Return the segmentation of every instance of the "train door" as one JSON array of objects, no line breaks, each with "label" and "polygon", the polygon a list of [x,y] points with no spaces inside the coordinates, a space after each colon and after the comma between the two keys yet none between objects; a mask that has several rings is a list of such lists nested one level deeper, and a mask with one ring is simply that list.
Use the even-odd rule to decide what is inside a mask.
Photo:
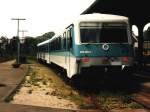
[{"label": "train door", "polygon": [[69,76],[71,72],[72,71],[70,70],[74,68],[71,68],[71,54],[73,45],[72,44],[72,27],[67,30],[67,34],[66,43],[67,43],[66,46],[67,51],[66,56],[66,60],[67,72],[67,76]]}]

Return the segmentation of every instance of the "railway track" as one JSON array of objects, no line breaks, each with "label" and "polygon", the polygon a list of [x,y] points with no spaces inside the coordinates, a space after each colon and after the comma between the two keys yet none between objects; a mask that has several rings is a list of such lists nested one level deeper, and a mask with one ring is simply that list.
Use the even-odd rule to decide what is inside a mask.
[{"label": "railway track", "polygon": [[[142,72],[132,74],[131,76],[128,75],[121,79],[124,79],[122,80],[121,81],[120,76],[117,80],[119,81],[115,82],[114,79],[111,79],[112,77],[110,79],[107,76],[106,80],[108,78],[108,82],[104,83],[107,85],[99,84],[95,86],[97,87],[91,87],[96,85],[93,84],[92,86],[90,85],[85,85],[89,87],[88,88],[80,87],[78,87],[79,91],[86,96],[87,96],[87,99],[94,105],[95,109],[102,110],[102,112],[110,112],[110,110],[104,109],[103,108],[99,101],[97,99],[95,93],[102,90],[102,92],[104,88],[110,89],[113,88],[117,88],[118,86],[119,90],[121,88],[125,89],[125,92],[128,92],[132,97],[131,99],[132,101],[137,103],[142,106],[146,109],[150,110],[150,75],[148,75],[148,73],[142,71]],[[103,77],[104,79],[105,81],[105,77]],[[88,92],[85,91],[89,90],[88,91]],[[97,77],[96,79],[98,79]],[[116,80],[116,77],[115,78]],[[91,78],[90,79],[91,81]],[[90,83],[91,85],[91,82]]]},{"label": "railway track", "polygon": [[150,110],[150,73],[143,71],[133,74],[134,77],[137,82],[136,83],[140,84],[140,90],[133,94],[134,98],[133,100],[140,104],[144,107]]}]

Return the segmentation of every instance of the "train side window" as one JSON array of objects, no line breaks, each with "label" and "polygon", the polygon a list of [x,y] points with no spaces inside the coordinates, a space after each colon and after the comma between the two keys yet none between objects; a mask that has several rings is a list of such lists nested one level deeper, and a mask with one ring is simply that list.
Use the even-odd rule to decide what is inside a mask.
[{"label": "train side window", "polygon": [[53,39],[53,43],[52,48],[54,52],[55,49],[55,41]]},{"label": "train side window", "polygon": [[71,27],[70,29],[70,46],[72,47],[73,35],[73,31]]},{"label": "train side window", "polygon": [[68,31],[68,47],[71,48],[72,48],[72,29],[71,27]]},{"label": "train side window", "polygon": [[63,37],[63,49],[66,49],[66,32],[64,32]]},{"label": "train side window", "polygon": [[66,45],[67,48],[65,49],[70,49],[69,42],[69,31],[68,29],[66,37],[67,47]]},{"label": "train side window", "polygon": [[56,43],[57,49],[55,50],[59,50],[59,38],[56,39]]},{"label": "train side window", "polygon": [[70,37],[72,40],[73,35],[72,28],[70,28],[69,32],[70,30]]},{"label": "train side window", "polygon": [[43,44],[43,52],[45,52],[45,46]]},{"label": "train side window", "polygon": [[45,47],[45,52],[48,52],[48,44],[46,44]]},{"label": "train side window", "polygon": [[54,45],[54,39],[52,42],[52,51],[56,50],[53,48],[55,48]]},{"label": "train side window", "polygon": [[61,40],[60,36],[58,37],[54,40],[55,46],[54,44],[55,50],[60,50],[61,48]]},{"label": "train side window", "polygon": [[57,40],[55,38],[54,43],[54,51],[57,50]]},{"label": "train side window", "polygon": [[49,49],[51,53],[52,46],[51,43],[52,45],[51,41],[49,44]]},{"label": "train side window", "polygon": [[63,48],[66,49],[66,38],[65,36],[64,41]]},{"label": "train side window", "polygon": [[44,48],[44,52],[46,52],[46,45],[44,45],[43,48]]},{"label": "train side window", "polygon": [[47,52],[47,43],[45,46],[45,52]]},{"label": "train side window", "polygon": [[51,50],[54,51],[55,50],[54,47],[55,49],[54,44],[54,39],[51,43]]},{"label": "train side window", "polygon": [[54,48],[55,46],[55,50],[58,50],[58,41],[57,37],[54,41],[55,43]]},{"label": "train side window", "polygon": [[48,47],[50,47],[48,49],[50,53],[51,50],[51,43],[48,43]]},{"label": "train side window", "polygon": [[61,50],[61,37],[60,35],[57,39],[58,50]]},{"label": "train side window", "polygon": [[58,50],[61,50],[61,37],[59,35],[58,40]]}]

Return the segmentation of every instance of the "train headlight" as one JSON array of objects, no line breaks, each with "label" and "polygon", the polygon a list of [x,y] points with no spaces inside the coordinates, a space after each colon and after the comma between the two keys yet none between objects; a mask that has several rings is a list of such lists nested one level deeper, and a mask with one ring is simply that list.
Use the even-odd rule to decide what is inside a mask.
[{"label": "train headlight", "polygon": [[129,62],[129,58],[127,57],[122,57],[122,61],[125,63],[128,63]]},{"label": "train headlight", "polygon": [[91,60],[89,58],[85,57],[83,58],[82,59],[83,64],[84,63],[87,63]]}]

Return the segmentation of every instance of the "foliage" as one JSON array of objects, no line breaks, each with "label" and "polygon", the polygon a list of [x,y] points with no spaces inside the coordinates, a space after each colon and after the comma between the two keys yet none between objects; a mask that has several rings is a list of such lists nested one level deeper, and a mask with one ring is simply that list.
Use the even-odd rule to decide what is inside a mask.
[{"label": "foliage", "polygon": [[21,45],[22,50],[21,48],[22,51],[21,51],[23,55],[34,56],[35,56],[37,51],[37,46],[36,48],[37,43],[36,39],[32,37],[25,37],[25,41],[24,44]]},{"label": "foliage", "polygon": [[101,91],[97,97],[97,98],[101,105],[104,110],[106,110],[111,111],[109,110],[120,108],[120,109],[127,108],[134,108],[132,109],[137,108],[142,108],[142,106],[133,101],[133,96],[129,95],[130,94],[123,93],[118,91],[118,92],[105,91]]},{"label": "foliage", "polygon": [[[28,36],[24,37],[25,39],[24,43],[21,44],[20,42],[20,53],[21,53],[20,55],[24,57],[36,57],[37,49],[37,44],[51,38],[55,35],[55,33],[51,31],[52,32],[48,32],[42,35],[43,36],[32,37]],[[16,36],[15,36],[10,39],[6,38],[8,37],[2,36],[0,38],[0,56],[1,60],[3,56],[3,58],[11,57],[10,56],[15,58],[16,56],[17,58],[18,50],[18,44],[19,38]]]},{"label": "foliage", "polygon": [[39,43],[49,39],[53,37],[55,34],[54,32],[48,32],[46,33],[41,36],[36,37],[37,43]]},{"label": "foliage", "polygon": [[144,32],[143,36],[144,34],[144,40],[146,41],[150,41],[150,27],[147,27],[149,28],[145,31]]}]

